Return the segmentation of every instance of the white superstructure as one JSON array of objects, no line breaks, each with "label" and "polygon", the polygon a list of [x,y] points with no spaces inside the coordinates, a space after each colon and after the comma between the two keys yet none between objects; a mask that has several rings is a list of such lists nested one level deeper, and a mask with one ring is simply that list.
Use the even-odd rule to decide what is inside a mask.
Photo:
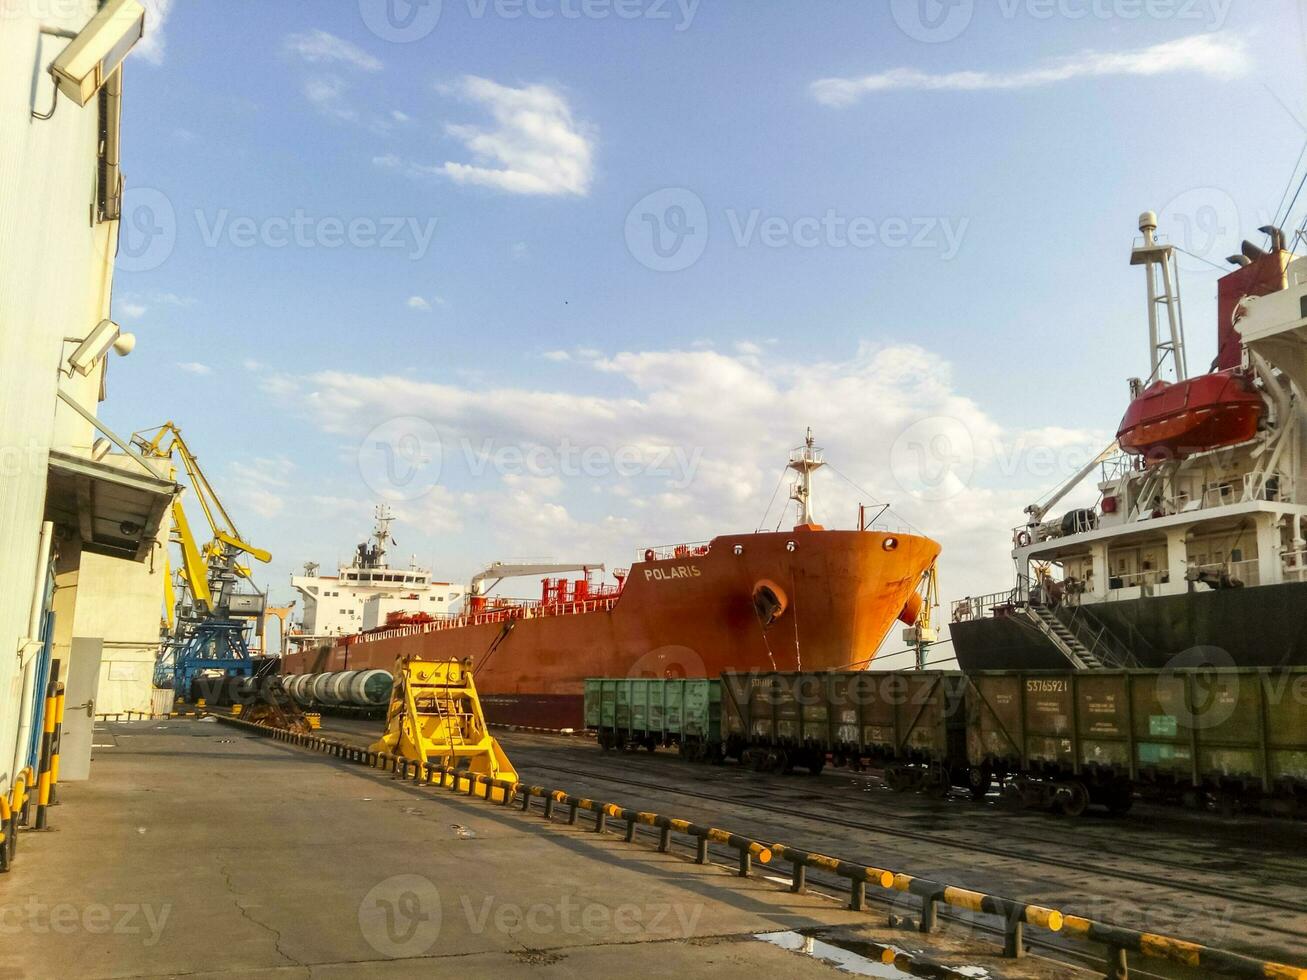
[{"label": "white superstructure", "polygon": [[302,620],[294,642],[305,643],[319,639],[349,635],[387,625],[388,618],[395,614],[412,617],[422,614],[438,619],[452,614],[467,590],[463,586],[433,579],[430,571],[411,562],[405,569],[385,564],[386,544],[393,543],[389,527],[394,518],[384,504],[376,510],[376,525],[371,539],[359,545],[350,564],[339,566],[336,576],[317,575],[318,564],[307,564],[304,575],[292,577],[291,584],[303,599]]}]

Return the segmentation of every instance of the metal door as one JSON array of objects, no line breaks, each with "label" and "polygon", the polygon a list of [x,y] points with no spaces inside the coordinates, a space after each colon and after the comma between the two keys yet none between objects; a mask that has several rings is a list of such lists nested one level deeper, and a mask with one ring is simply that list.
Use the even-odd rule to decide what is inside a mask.
[{"label": "metal door", "polygon": [[95,708],[101,665],[103,638],[73,637],[71,645],[69,662],[63,672],[65,676],[65,709],[60,750],[59,782],[89,779]]}]

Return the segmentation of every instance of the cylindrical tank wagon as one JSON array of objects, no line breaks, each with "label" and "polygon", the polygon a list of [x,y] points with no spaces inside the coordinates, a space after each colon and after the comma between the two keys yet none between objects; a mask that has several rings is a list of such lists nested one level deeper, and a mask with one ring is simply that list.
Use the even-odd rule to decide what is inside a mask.
[{"label": "cylindrical tank wagon", "polygon": [[366,709],[382,708],[388,705],[394,682],[391,673],[381,669],[364,669],[292,676],[284,679],[285,689],[301,706]]}]

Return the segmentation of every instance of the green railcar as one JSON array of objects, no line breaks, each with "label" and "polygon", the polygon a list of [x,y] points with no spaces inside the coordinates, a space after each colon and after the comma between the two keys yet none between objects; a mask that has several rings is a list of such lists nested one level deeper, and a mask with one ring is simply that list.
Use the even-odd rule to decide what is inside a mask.
[{"label": "green railcar", "polygon": [[839,672],[772,672],[723,674],[723,719],[726,753],[759,770],[786,771],[797,766],[819,774],[830,756],[836,765],[869,763],[883,767],[890,784],[896,789],[933,788],[944,791],[955,782],[966,779],[965,763],[956,771],[965,751],[964,674],[938,671],[904,672],[843,671]]},{"label": "green railcar", "polygon": [[1193,668],[1173,670],[1123,670],[1080,672],[984,672],[970,675],[968,753],[971,766],[1004,781],[1006,790],[1018,803],[1051,803],[1075,815],[1092,801],[1119,813],[1129,807],[1135,791],[1194,804],[1213,798],[1227,810],[1254,800],[1288,812],[1298,811],[1307,795],[1307,668]]},{"label": "green railcar", "polygon": [[588,678],[585,683],[584,711],[586,727],[595,732],[600,746],[606,750],[642,746],[652,751],[661,746],[677,748],[684,757],[720,759],[721,739],[721,682],[717,679],[695,678]]}]

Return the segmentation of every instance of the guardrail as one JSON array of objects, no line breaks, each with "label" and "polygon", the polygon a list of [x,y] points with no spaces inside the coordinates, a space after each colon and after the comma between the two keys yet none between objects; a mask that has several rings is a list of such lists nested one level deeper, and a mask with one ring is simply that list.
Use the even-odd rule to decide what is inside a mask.
[{"label": "guardrail", "polygon": [[395,777],[474,796],[478,787],[484,787],[487,802],[509,808],[520,796],[523,812],[530,812],[533,800],[540,799],[543,819],[554,820],[559,806],[566,807],[568,825],[577,825],[581,810],[594,815],[590,831],[605,834],[609,818],[626,822],[624,841],[633,843],[638,825],[653,827],[659,831],[658,851],[670,852],[673,833],[691,837],[696,840],[696,863],[707,864],[710,841],[737,851],[739,876],[750,876],[754,858],[766,865],[776,858],[791,863],[791,892],[805,891],[807,868],[823,869],[849,881],[850,910],[866,910],[866,885],[916,896],[921,902],[917,930],[928,934],[937,928],[939,905],[1003,919],[1004,956],[1019,959],[1027,953],[1024,932],[1026,925],[1105,946],[1107,977],[1128,980],[1129,953],[1225,976],[1282,980],[1307,980],[1307,968],[1267,961],[1168,936],[1127,929],[1047,908],[885,869],[858,864],[782,844],[769,844],[724,830],[650,812],[634,810],[519,781],[504,780],[366,749],[315,734],[302,734],[215,713],[217,720],[261,732],[279,740],[323,751],[335,757],[392,772]]}]

